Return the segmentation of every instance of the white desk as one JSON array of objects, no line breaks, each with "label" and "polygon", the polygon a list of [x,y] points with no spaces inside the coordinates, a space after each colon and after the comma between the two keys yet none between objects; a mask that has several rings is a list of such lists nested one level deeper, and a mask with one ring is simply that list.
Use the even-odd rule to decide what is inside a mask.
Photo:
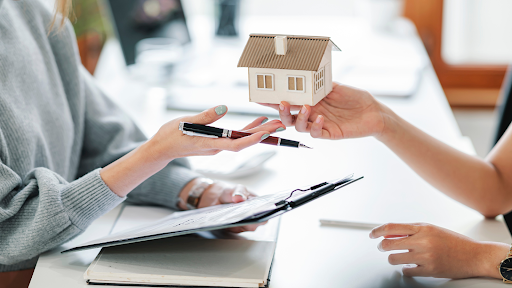
[{"label": "white desk", "polygon": [[[290,129],[280,134],[284,137],[300,140],[316,148],[311,151],[277,148],[278,154],[268,162],[264,171],[238,181],[256,192],[263,194],[294,186],[332,179],[353,172],[359,175],[365,175],[365,179],[283,216],[271,280],[269,287],[503,287],[501,281],[493,279],[472,279],[452,281],[445,279],[421,278],[405,278],[401,276],[401,266],[390,266],[387,261],[388,253],[380,253],[376,247],[379,241],[369,239],[367,230],[351,229],[319,226],[319,218],[366,221],[374,223],[395,222],[427,222],[448,228],[480,240],[490,240],[511,243],[511,238],[504,223],[500,220],[486,220],[478,213],[454,201],[427,184],[382,144],[372,138],[337,141],[316,140]],[[380,99],[404,118],[441,140],[462,150],[473,153],[472,146],[463,140],[433,69],[430,63],[424,72],[418,92],[409,99]],[[146,133],[152,134],[166,121],[184,114],[178,111],[164,111],[164,99],[156,93],[143,97],[145,90],[120,74],[112,73],[112,68],[119,57],[116,45],[110,45],[104,53],[111,56],[102,58],[97,76],[109,95],[125,109],[141,126]],[[84,234],[67,244],[44,254],[39,259],[30,287],[52,287],[65,288],[86,287],[82,275],[99,250],[86,251],[63,255],[57,253],[68,247],[109,233],[119,212],[117,208],[95,222]],[[218,125],[233,127],[239,127],[250,119],[246,116],[228,115]],[[160,208],[147,208],[147,213],[160,213]],[[427,58],[425,51],[418,44],[418,53]],[[369,35],[357,35],[371,43],[372,39]],[[419,39],[414,36],[404,40],[419,43]],[[341,19],[345,24],[358,23],[350,19]]]}]

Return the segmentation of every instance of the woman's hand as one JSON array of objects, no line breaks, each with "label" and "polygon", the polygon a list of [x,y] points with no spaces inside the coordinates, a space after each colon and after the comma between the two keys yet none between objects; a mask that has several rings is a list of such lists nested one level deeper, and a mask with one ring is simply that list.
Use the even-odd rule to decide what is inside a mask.
[{"label": "woman's hand", "polygon": [[425,276],[443,278],[491,277],[501,279],[497,266],[509,253],[510,245],[501,243],[476,241],[470,238],[446,229],[432,225],[419,223],[421,224],[386,224],[373,229],[370,234],[370,238],[375,239],[381,237],[386,238],[378,244],[379,251],[406,250],[410,252],[398,253],[389,255],[389,263],[393,265],[406,264],[415,264],[403,266],[403,276]]},{"label": "woman's hand", "polygon": [[144,181],[165,167],[173,159],[189,156],[204,155],[213,155],[223,150],[238,151],[258,143],[280,128],[284,129],[284,125],[278,120],[267,122],[267,117],[260,117],[242,129],[246,132],[254,134],[249,136],[237,139],[220,138],[216,139],[211,138],[188,136],[178,129],[180,122],[189,122],[206,125],[214,122],[223,117],[227,111],[227,106],[222,105],[207,110],[197,115],[175,119],[163,125],[154,137],[122,157],[102,169],[100,175],[107,186],[118,196],[123,197]]},{"label": "woman's hand", "polygon": [[[200,200],[198,204],[198,208],[202,208],[216,205],[242,202],[256,195],[247,190],[246,186],[229,184],[224,182],[215,182],[208,186],[200,197]],[[187,208],[185,204],[190,190],[195,185],[198,180],[196,179],[187,184],[180,193],[181,202],[180,200],[179,206],[182,210],[186,210]],[[248,231],[254,231],[258,227],[266,223],[261,223],[249,225],[230,228],[226,230],[234,233],[238,233]]]},{"label": "woman's hand", "polygon": [[154,137],[150,140],[156,157],[169,161],[173,159],[191,156],[208,155],[214,155],[223,150],[234,151],[238,151],[256,144],[260,142],[278,129],[286,127],[278,120],[274,120],[266,123],[267,117],[259,117],[241,130],[245,132],[253,133],[253,135],[234,140],[226,138],[220,138],[216,139],[201,137],[189,136],[182,133],[179,129],[180,122],[187,122],[205,125],[213,123],[223,117],[227,111],[227,107],[222,105],[207,110],[197,115],[184,117],[173,120],[163,125]]},{"label": "woman's hand", "polygon": [[[309,132],[313,138],[333,139],[338,139],[362,137],[367,136],[377,136],[383,133],[384,129],[385,113],[390,110],[376,100],[371,94],[366,91],[352,87],[333,83],[333,88],[332,92],[322,99],[319,103],[312,107],[307,105],[302,106],[292,105],[284,101],[279,104],[260,104],[266,106],[271,107],[279,111],[282,122],[287,126],[295,126],[297,131],[302,132]],[[290,111],[297,111],[301,111],[296,115],[292,115]]]}]

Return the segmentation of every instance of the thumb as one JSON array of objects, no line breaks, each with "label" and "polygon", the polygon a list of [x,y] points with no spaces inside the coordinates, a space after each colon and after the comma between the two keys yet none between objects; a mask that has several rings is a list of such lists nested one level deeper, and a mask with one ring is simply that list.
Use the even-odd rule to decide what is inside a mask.
[{"label": "thumb", "polygon": [[220,105],[206,110],[198,114],[193,116],[186,117],[182,120],[193,123],[205,125],[206,124],[210,124],[218,120],[223,117],[226,113],[228,108],[224,105]]}]

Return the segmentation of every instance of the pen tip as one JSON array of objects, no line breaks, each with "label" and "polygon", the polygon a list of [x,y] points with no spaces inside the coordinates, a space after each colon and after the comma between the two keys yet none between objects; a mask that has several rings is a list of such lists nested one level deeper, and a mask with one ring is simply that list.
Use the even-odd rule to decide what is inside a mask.
[{"label": "pen tip", "polygon": [[311,147],[309,147],[301,143],[300,142],[299,147],[301,148],[314,149]]}]

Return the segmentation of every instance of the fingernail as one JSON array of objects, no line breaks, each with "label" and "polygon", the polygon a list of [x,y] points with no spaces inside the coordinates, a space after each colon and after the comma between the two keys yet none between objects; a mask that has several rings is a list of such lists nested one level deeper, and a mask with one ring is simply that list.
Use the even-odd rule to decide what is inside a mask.
[{"label": "fingernail", "polygon": [[301,114],[306,114],[307,110],[305,106],[303,106],[301,110]]},{"label": "fingernail", "polygon": [[269,134],[264,134],[263,136],[262,134],[261,140],[263,140],[269,137],[271,135]]},{"label": "fingernail", "polygon": [[217,115],[221,115],[225,113],[227,111],[227,107],[224,105],[219,105],[221,106],[217,106],[215,109],[215,111]]},{"label": "fingernail", "polygon": [[382,242],[380,242],[377,247],[380,252],[385,252],[385,251],[382,247]]},{"label": "fingernail", "polygon": [[278,132],[286,130],[285,128],[281,127],[280,127],[276,129],[276,132]]},{"label": "fingernail", "polygon": [[233,197],[237,196],[241,196],[245,202],[246,199],[247,201],[247,196],[244,194],[238,191],[235,191],[232,195]]},{"label": "fingernail", "polygon": [[319,115],[316,120],[316,123],[320,124],[319,123],[321,122],[321,118],[323,118]]},{"label": "fingernail", "polygon": [[263,124],[267,122],[268,122],[268,118],[266,118],[262,120],[261,124]]},{"label": "fingernail", "polygon": [[283,104],[281,103],[279,106],[280,110],[283,110],[283,112],[285,108]]},{"label": "fingernail", "polygon": [[369,234],[369,236],[372,240],[373,239],[372,230]]}]

